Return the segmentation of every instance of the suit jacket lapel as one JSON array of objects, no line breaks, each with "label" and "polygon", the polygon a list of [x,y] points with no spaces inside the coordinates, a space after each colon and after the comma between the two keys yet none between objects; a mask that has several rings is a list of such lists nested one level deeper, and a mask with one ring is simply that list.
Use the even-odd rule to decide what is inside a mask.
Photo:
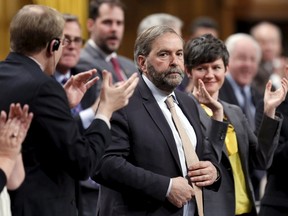
[{"label": "suit jacket lapel", "polygon": [[152,94],[150,90],[142,79],[140,77],[139,85],[138,83],[139,87],[140,95],[142,95],[143,103],[144,106],[151,117],[161,132],[166,141],[166,143],[170,149],[171,153],[177,164],[180,172],[182,172],[180,162],[176,145],[174,137],[171,129],[157,102]]},{"label": "suit jacket lapel", "polygon": [[[92,59],[92,61],[96,61],[94,60],[97,59],[97,64],[96,64],[98,69],[100,70],[102,70],[97,72],[98,75],[102,74],[101,71],[105,69],[109,71],[110,72],[114,71],[112,64],[108,64],[105,60],[105,57],[100,54],[96,49],[89,44],[86,44],[85,48],[86,50],[90,55]],[[114,78],[114,75],[113,76]]]}]

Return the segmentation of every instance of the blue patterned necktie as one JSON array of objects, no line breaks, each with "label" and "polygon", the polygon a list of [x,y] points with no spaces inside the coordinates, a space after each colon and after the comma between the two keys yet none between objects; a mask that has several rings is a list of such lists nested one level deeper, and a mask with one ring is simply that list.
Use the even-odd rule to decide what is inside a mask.
[{"label": "blue patterned necktie", "polygon": [[241,105],[242,110],[246,116],[249,123],[253,130],[255,130],[255,119],[253,115],[251,110],[250,105],[249,99],[246,93],[242,87],[241,89],[241,93],[243,97],[244,101],[244,103],[242,107]]}]

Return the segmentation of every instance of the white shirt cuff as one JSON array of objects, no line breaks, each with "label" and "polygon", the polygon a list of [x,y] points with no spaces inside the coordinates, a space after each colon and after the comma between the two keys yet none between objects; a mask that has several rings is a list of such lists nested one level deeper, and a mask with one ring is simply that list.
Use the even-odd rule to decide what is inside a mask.
[{"label": "white shirt cuff", "polygon": [[95,114],[92,108],[88,108],[84,110],[82,110],[79,114],[80,118],[84,129],[87,129],[94,119],[95,115]]}]

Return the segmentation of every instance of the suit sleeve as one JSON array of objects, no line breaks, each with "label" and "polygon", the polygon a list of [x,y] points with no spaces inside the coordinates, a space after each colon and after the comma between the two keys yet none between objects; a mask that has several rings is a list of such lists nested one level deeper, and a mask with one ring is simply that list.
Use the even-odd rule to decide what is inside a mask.
[{"label": "suit sleeve", "polygon": [[[133,154],[140,154],[140,152],[136,153],[134,152],[130,154],[130,152],[135,151],[130,143],[133,139],[131,134],[129,132],[130,130],[125,113],[122,108],[122,110],[115,112],[111,120],[113,142],[106,150],[105,154],[101,161],[96,174],[92,179],[103,185],[119,191],[123,191],[123,193],[139,194],[139,197],[151,197],[157,200],[163,201],[166,199],[166,195],[170,181],[170,177],[158,174],[149,170],[145,169],[140,166],[136,166],[133,158]],[[147,160],[148,155],[145,155],[146,159]]]},{"label": "suit sleeve", "polygon": [[93,121],[90,126],[85,132],[83,137],[80,133],[77,125],[71,114],[66,94],[62,87],[52,80],[42,85],[34,102],[35,107],[37,107],[37,110],[31,110],[35,113],[34,124],[33,126],[36,131],[38,127],[43,128],[42,130],[38,130],[39,134],[38,133],[39,140],[33,142],[39,142],[42,146],[41,151],[45,152],[41,157],[53,157],[55,160],[47,159],[51,164],[48,166],[62,166],[73,178],[80,179],[87,179],[95,169],[104,151],[105,147],[111,143],[111,136],[110,131],[107,125],[104,121],[98,119]]}]

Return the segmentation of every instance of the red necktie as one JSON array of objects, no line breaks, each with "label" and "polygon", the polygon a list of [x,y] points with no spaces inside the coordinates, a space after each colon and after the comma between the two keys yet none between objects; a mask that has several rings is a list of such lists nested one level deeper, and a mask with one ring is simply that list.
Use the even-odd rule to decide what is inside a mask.
[{"label": "red necktie", "polygon": [[125,79],[122,74],[119,62],[118,63],[118,59],[113,57],[112,59],[111,57],[111,62],[115,71],[116,76],[119,82],[120,81],[124,81]]}]

